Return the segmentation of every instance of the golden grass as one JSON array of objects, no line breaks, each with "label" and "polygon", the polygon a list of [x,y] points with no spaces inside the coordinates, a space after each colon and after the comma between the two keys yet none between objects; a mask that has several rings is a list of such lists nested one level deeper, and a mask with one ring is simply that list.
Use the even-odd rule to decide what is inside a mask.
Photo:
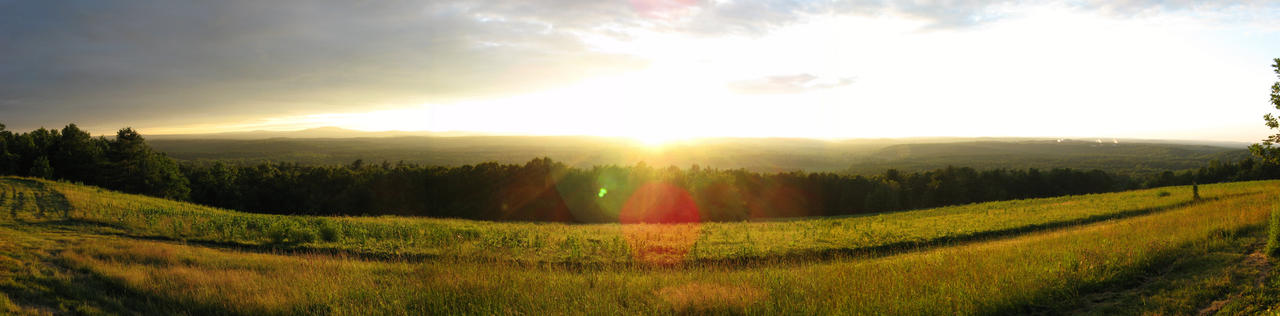
[{"label": "golden grass", "polygon": [[[134,236],[285,248],[355,252],[380,257],[434,257],[541,262],[669,264],[675,262],[742,260],[823,254],[854,254],[935,245],[951,241],[1009,235],[1106,219],[1133,216],[1191,204],[1189,186],[1103,194],[983,203],[933,209],[852,217],[733,223],[702,223],[692,232],[660,237],[635,237],[630,226],[616,224],[502,223],[461,220],[393,217],[322,217],[249,214],[62,183],[37,181],[41,185],[66,197],[72,218],[97,225],[96,230]],[[1276,190],[1280,181],[1217,184],[1201,186],[1201,195],[1209,199],[1230,198]],[[0,184],[24,188],[15,178],[3,178]],[[1162,191],[1180,192],[1170,196],[1159,196]],[[27,221],[37,221],[27,213],[22,215]]]},{"label": "golden grass", "polygon": [[1007,311],[1138,272],[1183,248],[1215,238],[1226,238],[1232,231],[1257,225],[1266,217],[1269,202],[1244,198],[1211,202],[1152,215],[994,241],[870,259],[852,259],[818,263],[794,262],[762,267],[630,268],[579,271],[570,269],[518,267],[500,263],[433,261],[418,263],[365,261],[321,255],[298,256],[248,253],[111,237],[88,237],[58,256],[77,267],[112,278],[128,288],[178,301],[200,302],[238,313],[289,313],[320,308],[339,314],[445,310],[468,313],[581,311],[610,313],[615,312],[737,311],[753,313],[791,312],[810,313],[965,314]]},{"label": "golden grass", "polygon": [[626,241],[632,259],[643,264],[657,266],[671,266],[680,264],[686,261],[687,257],[697,241],[702,229],[700,224],[634,224],[622,226],[622,233]]},{"label": "golden grass", "polygon": [[[1171,203],[1147,191],[1105,195],[986,204],[853,218],[777,222],[623,226],[616,225],[516,224],[394,218],[336,218],[345,229],[406,228],[377,238],[405,237],[394,250],[423,249],[431,228],[459,235],[445,238],[462,244],[449,249],[471,255],[381,260],[323,253],[274,252],[273,248],[214,248],[177,241],[138,240],[127,235],[104,235],[100,226],[41,226],[33,217],[0,225],[0,251],[14,252],[99,277],[157,304],[174,304],[180,310],[242,314],[619,314],[645,314],[690,312],[768,314],[892,314],[896,315],[1022,313],[1071,308],[1084,292],[1144,276],[1177,258],[1221,247],[1222,241],[1258,231],[1273,205],[1276,182],[1256,182],[1202,187],[1202,195],[1221,197],[1194,204]],[[1059,211],[1080,215],[1164,205],[1172,207],[1132,216],[1049,230],[1020,231],[1012,237],[931,247],[878,257],[814,257],[801,255],[759,259],[741,254],[787,253],[858,231],[845,225],[883,231],[887,226],[905,230],[895,240],[912,240],[974,228],[940,225],[928,231],[909,221],[937,222],[929,218],[984,217],[978,211],[1042,219],[1073,218],[1041,213]],[[171,228],[175,225],[207,227],[222,216],[308,221],[298,218],[240,214],[166,202],[179,210],[130,215],[148,200],[133,204],[123,194],[94,203],[86,188],[54,183],[76,207],[75,217],[92,219],[123,218],[112,223],[159,236],[200,234],[196,228]],[[517,261],[472,259],[519,250],[584,251],[561,260],[600,261],[590,246],[610,242],[618,243],[615,250],[653,264],[627,265],[527,265]],[[745,258],[735,263],[681,265],[670,259],[685,244],[692,244],[688,256],[715,249],[750,249],[743,252],[717,255]],[[1106,210],[1061,210],[1056,207],[1102,207]],[[6,240],[21,240],[25,247],[5,246]],[[482,249],[484,245],[509,246],[495,252]],[[999,223],[1028,223],[1034,220],[1002,219]],[[24,268],[43,265],[22,260]],[[369,249],[354,243],[345,249]],[[386,241],[369,239],[362,242],[378,244]]]},{"label": "golden grass", "polygon": [[702,312],[714,310],[721,310],[744,311],[747,306],[767,300],[767,293],[752,287],[741,285],[728,285],[696,282],[681,285],[662,287],[654,294],[676,311],[683,312]]}]

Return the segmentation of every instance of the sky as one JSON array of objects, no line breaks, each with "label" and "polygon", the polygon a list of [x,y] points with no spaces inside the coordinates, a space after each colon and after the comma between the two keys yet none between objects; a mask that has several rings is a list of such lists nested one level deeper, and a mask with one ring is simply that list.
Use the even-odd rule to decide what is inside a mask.
[{"label": "sky", "polygon": [[329,126],[369,131],[463,131],[499,134],[621,136],[656,142],[703,137],[804,137],[828,139],[939,136],[1105,137],[1256,141],[1270,133],[1260,117],[1269,110],[1269,86],[1278,79],[1269,65],[1280,55],[1280,1],[964,1],[523,0],[399,1],[179,1],[32,1],[0,0],[0,122],[17,131],[74,124],[101,135],[129,125],[147,135],[302,129]]}]

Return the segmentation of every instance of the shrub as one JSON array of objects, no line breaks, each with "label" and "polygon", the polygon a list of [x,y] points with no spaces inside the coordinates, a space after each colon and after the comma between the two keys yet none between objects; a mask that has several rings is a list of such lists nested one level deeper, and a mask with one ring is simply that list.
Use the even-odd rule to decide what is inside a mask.
[{"label": "shrub", "polygon": [[338,229],[337,224],[330,221],[325,221],[320,224],[319,233],[321,240],[328,242],[332,242],[337,241],[340,234],[339,227]]},{"label": "shrub", "polygon": [[267,227],[266,234],[272,244],[277,244],[284,243],[288,236],[288,228],[283,225],[279,224],[274,224]]},{"label": "shrub", "polygon": [[272,244],[291,243],[304,243],[313,242],[317,239],[317,235],[316,231],[302,223],[290,220],[280,220],[269,225],[266,230],[266,234]]},{"label": "shrub", "polygon": [[314,242],[317,238],[317,234],[312,230],[305,227],[294,226],[287,231],[288,241],[292,243],[307,243]]}]

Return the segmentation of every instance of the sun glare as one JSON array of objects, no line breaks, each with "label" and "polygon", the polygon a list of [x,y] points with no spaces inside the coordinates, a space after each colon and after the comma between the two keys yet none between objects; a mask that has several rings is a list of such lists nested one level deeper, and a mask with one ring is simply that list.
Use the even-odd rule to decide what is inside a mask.
[{"label": "sun glare", "polygon": [[638,142],[643,146],[656,149],[661,148],[670,143],[676,141],[681,140],[681,138],[674,135],[652,134],[647,135],[640,135],[630,136],[629,138],[633,139]]}]

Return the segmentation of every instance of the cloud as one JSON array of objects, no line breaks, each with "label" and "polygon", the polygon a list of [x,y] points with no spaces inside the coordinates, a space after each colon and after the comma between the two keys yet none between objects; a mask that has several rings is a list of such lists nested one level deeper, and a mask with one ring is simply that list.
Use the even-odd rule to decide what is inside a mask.
[{"label": "cloud", "polygon": [[31,127],[35,124],[60,124],[66,120],[132,122],[170,118],[207,119],[210,113],[230,119],[243,116],[348,109],[353,106],[399,105],[528,92],[589,77],[641,68],[648,61],[632,56],[591,51],[573,34],[603,19],[590,14],[629,10],[626,6],[606,6],[584,1],[562,5],[586,8],[586,13],[557,13],[548,8],[514,2],[476,2],[348,1],[316,2],[224,1],[0,2],[0,80],[0,117],[30,120],[13,126]]},{"label": "cloud", "polygon": [[[1260,1],[1157,1],[1153,0],[1041,2],[1021,1],[899,1],[877,0],[829,1],[772,0],[531,0],[387,1],[129,0],[107,1],[34,1],[0,0],[0,114],[14,129],[74,121],[115,125],[189,122],[350,110],[357,106],[373,107],[451,101],[524,93],[571,83],[586,78],[641,69],[651,62],[644,57],[595,49],[582,39],[588,36],[609,36],[626,42],[634,29],[712,37],[726,35],[756,36],[822,15],[903,15],[927,21],[935,28],[961,28],[997,20],[1009,14],[1009,7],[1048,3],[1120,16],[1189,12],[1227,19],[1210,13],[1225,10],[1233,12],[1276,12],[1276,5]],[[764,79],[732,84],[744,91],[773,91],[783,93],[829,88],[846,84],[796,77]]]},{"label": "cloud", "polygon": [[847,86],[854,82],[853,77],[823,79],[808,73],[799,73],[801,74],[771,76],[754,79],[731,82],[727,85],[732,92],[743,94],[790,94],[829,89]]},{"label": "cloud", "polygon": [[[927,28],[936,29],[966,28],[996,21],[1016,15],[1019,7],[1038,6],[1050,6],[1068,10],[1077,10],[1124,18],[1139,16],[1170,14],[1188,14],[1218,22],[1249,22],[1243,20],[1271,21],[1280,9],[1280,5],[1272,1],[1247,0],[1098,0],[1043,1],[985,0],[934,0],[912,1],[871,0],[867,1],[838,1],[830,2],[828,11],[840,14],[880,15],[887,14],[897,14],[916,18],[929,22]],[[1271,13],[1259,15],[1259,11]]]}]

